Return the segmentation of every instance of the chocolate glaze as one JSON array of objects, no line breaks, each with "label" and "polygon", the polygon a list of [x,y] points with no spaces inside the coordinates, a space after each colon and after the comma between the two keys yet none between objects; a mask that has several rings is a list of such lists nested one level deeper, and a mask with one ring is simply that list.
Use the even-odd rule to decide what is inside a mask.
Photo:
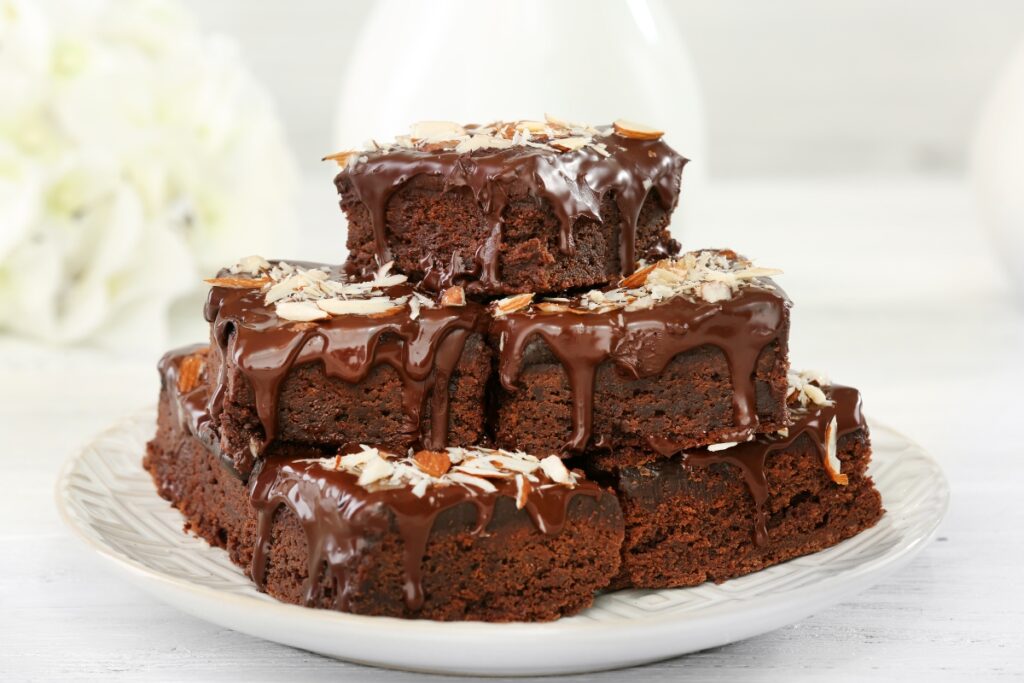
[{"label": "chocolate glaze", "polygon": [[[754,376],[757,360],[763,349],[776,340],[785,345],[790,303],[780,289],[755,286],[740,289],[732,299],[714,303],[677,297],[647,310],[629,311],[618,309],[600,313],[546,313],[530,308],[494,320],[490,333],[498,337],[500,352],[498,373],[503,388],[514,392],[528,344],[538,336],[563,365],[572,393],[572,437],[563,447],[564,452],[581,452],[592,444],[600,448],[606,441],[605,435],[594,433],[593,417],[594,379],[598,366],[608,361],[635,378],[658,376],[676,355],[707,344],[720,348],[728,361],[732,382],[735,431],[727,440],[744,440],[754,433],[758,425]],[[665,457],[680,451],[681,446],[660,438],[649,438],[650,447]]]},{"label": "chocolate glaze", "polygon": [[508,204],[508,187],[515,182],[524,184],[533,195],[547,200],[560,222],[559,251],[568,257],[575,254],[573,226],[581,216],[601,222],[600,203],[611,192],[623,218],[619,243],[620,269],[628,275],[636,266],[635,240],[640,210],[652,189],[664,210],[673,210],[678,203],[682,170],[687,161],[661,140],[639,140],[622,137],[605,128],[593,141],[604,145],[610,155],[604,156],[591,146],[565,153],[522,145],[504,149],[485,149],[462,154],[452,151],[430,152],[410,147],[364,153],[361,161],[343,169],[334,181],[343,197],[350,196],[367,207],[371,220],[378,263],[391,261],[387,238],[386,209],[391,196],[412,178],[423,175],[442,177],[445,189],[465,187],[471,191],[487,222],[489,236],[470,263],[427,264],[428,279],[436,285],[454,281],[470,281],[470,291],[500,292],[499,256],[502,243],[503,215]]},{"label": "chocolate glaze", "polygon": [[[403,383],[406,445],[420,444],[430,449],[446,446],[448,425],[448,381],[455,370],[469,334],[486,330],[487,317],[483,308],[473,303],[458,307],[422,308],[414,321],[408,308],[383,316],[343,315],[312,323],[291,322],[278,318],[260,290],[212,287],[205,308],[206,320],[212,324],[213,353],[219,354],[221,371],[210,394],[209,412],[213,420],[219,420],[226,392],[226,376],[229,363],[238,368],[252,387],[264,436],[261,450],[274,440],[277,432],[278,394],[281,384],[293,367],[308,363],[321,363],[326,374],[349,383],[359,383],[377,365],[391,365]],[[384,290],[392,298],[412,294],[413,287],[403,284]],[[428,395],[431,401],[431,421],[423,434],[421,418]],[[343,277],[337,267],[331,271],[332,277]],[[320,264],[298,264],[312,268]]]},{"label": "chocolate glaze", "polygon": [[691,467],[705,467],[719,463],[728,463],[739,467],[755,504],[755,523],[754,534],[756,546],[765,547],[769,542],[766,507],[770,492],[769,483],[765,474],[765,463],[769,454],[791,447],[800,437],[807,435],[821,456],[823,464],[826,456],[826,429],[832,418],[836,418],[838,431],[837,437],[859,430],[866,430],[867,426],[862,414],[860,393],[856,389],[839,385],[822,388],[834,404],[829,406],[813,406],[793,409],[793,420],[786,437],[775,434],[758,436],[753,440],[721,451],[709,451],[705,449],[686,451],[683,456],[684,464]]},{"label": "chocolate glaze", "polygon": [[[515,499],[516,485],[512,480],[492,480],[498,491],[489,492],[457,485],[431,487],[423,497],[416,497],[409,487],[385,488],[369,491],[358,485],[356,475],[332,468],[329,461],[304,461],[267,459],[251,482],[251,500],[258,513],[258,534],[251,567],[252,578],[262,588],[265,584],[267,562],[271,544],[274,515],[279,507],[285,506],[297,516],[305,531],[309,549],[308,570],[304,599],[307,606],[319,603],[321,569],[326,564],[335,585],[333,592],[334,608],[347,612],[349,599],[359,587],[359,577],[348,574],[345,564],[366,551],[367,546],[393,529],[402,538],[405,605],[411,613],[420,610],[424,602],[421,565],[435,521],[441,513],[461,505],[475,507],[475,522],[470,530],[473,535],[483,534],[495,518],[496,509],[518,514],[513,505],[496,507],[500,498]],[[532,489],[524,509],[538,531],[547,534],[559,534],[566,525],[571,501],[580,495],[596,498],[609,494],[592,482],[582,481],[574,488],[552,485],[541,484]]]},{"label": "chocolate glaze", "polygon": [[232,461],[221,452],[218,433],[208,410],[210,391],[208,382],[203,374],[191,390],[183,393],[178,391],[178,383],[181,363],[186,357],[197,354],[207,354],[210,347],[206,344],[194,344],[167,352],[161,359],[158,364],[162,385],[167,391],[171,391],[176,398],[172,403],[176,410],[179,426],[199,440],[238,476]]}]

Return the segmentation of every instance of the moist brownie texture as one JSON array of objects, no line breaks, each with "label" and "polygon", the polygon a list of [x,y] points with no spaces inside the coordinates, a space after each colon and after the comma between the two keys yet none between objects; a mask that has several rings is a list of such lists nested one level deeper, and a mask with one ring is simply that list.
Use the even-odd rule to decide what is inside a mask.
[{"label": "moist brownie texture", "polygon": [[720,448],[686,450],[685,454],[639,466],[620,469],[612,476],[627,520],[622,570],[612,587],[660,588],[698,585],[708,580],[719,582],[834,545],[874,525],[883,513],[880,497],[866,471],[871,452],[867,426],[862,417],[859,391],[845,386],[822,386],[805,375],[796,377],[794,396],[800,397],[791,426],[778,434],[757,436],[753,441]]},{"label": "moist brownie texture", "polygon": [[661,133],[622,122],[601,129],[551,119],[470,126],[444,122],[423,122],[390,145],[332,155],[343,168],[335,180],[348,221],[349,269],[366,273],[393,259],[397,269],[435,290],[453,283],[465,285],[470,293],[487,295],[560,290],[601,285],[635,269],[638,258],[661,258],[679,250],[667,231],[670,215],[678,202],[682,169],[687,161],[661,140]]},{"label": "moist brownie texture", "polygon": [[[329,457],[314,449],[279,442],[273,455],[259,462],[248,485],[192,432],[196,420],[182,419],[194,410],[174,382],[162,389],[157,436],[148,446],[145,463],[162,495],[183,512],[187,529],[229,552],[232,561],[246,569],[260,588],[282,601],[363,614],[450,620],[525,621],[548,620],[579,611],[591,604],[594,592],[605,587],[619,569],[624,524],[616,497],[551,457],[541,460],[516,452],[453,448],[401,457],[363,445]],[[180,366],[187,355],[167,363]]]},{"label": "moist brownie texture", "polygon": [[508,448],[559,450],[566,455],[585,455],[592,464],[607,469],[636,465],[705,444],[746,440],[755,434],[775,431],[787,425],[787,395],[789,300],[767,276],[777,271],[754,267],[748,260],[726,251],[701,251],[645,267],[612,289],[592,290],[576,296],[547,298],[534,302],[529,294],[511,297],[492,303],[491,341],[497,352],[500,386],[496,393],[496,443]]},{"label": "moist brownie texture", "polygon": [[457,286],[438,296],[424,296],[386,268],[363,280],[352,280],[334,267],[311,264],[270,263],[254,257],[214,278],[205,313],[211,325],[211,350],[207,357],[210,394],[209,412],[220,441],[221,452],[231,454],[237,469],[246,475],[273,440],[335,447],[354,442],[369,442],[401,450],[413,445],[434,448],[475,443],[483,437],[485,388],[491,371],[491,352],[484,339],[488,318],[482,306],[467,300]]}]

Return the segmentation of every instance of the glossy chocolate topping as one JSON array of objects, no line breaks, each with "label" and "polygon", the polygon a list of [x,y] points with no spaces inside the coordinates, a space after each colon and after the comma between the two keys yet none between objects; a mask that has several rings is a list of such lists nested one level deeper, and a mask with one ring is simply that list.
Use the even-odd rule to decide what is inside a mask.
[{"label": "glossy chocolate topping", "polygon": [[[503,217],[508,201],[508,188],[513,182],[525,185],[533,195],[547,201],[560,221],[559,250],[568,257],[575,254],[573,227],[577,219],[583,217],[602,222],[600,207],[603,198],[611,192],[621,214],[623,225],[619,240],[620,265],[626,275],[636,267],[636,230],[641,209],[651,190],[666,212],[675,208],[679,198],[682,168],[688,162],[661,140],[630,139],[603,129],[593,140],[602,147],[587,146],[568,152],[518,144],[504,149],[482,149],[464,153],[401,147],[366,153],[339,173],[335,181],[340,193],[363,204],[370,214],[378,263],[391,261],[388,245],[386,212],[389,198],[413,177],[427,175],[442,178],[446,189],[464,187],[472,192],[489,227],[489,238],[461,273],[446,272],[441,281],[475,280],[474,288],[486,292],[500,291],[499,254],[502,245]],[[454,264],[428,264],[435,278],[438,270],[450,270]]]},{"label": "glossy chocolate topping", "polygon": [[[210,290],[204,316],[212,325],[213,352],[220,355],[221,376],[215,380],[208,410],[215,421],[220,415],[225,397],[227,361],[238,368],[252,387],[264,436],[263,449],[277,434],[278,394],[282,382],[294,366],[319,362],[327,375],[351,383],[359,383],[374,368],[383,364],[394,368],[402,382],[407,445],[420,444],[431,449],[446,446],[448,423],[448,382],[457,365],[469,334],[486,330],[487,315],[479,305],[422,307],[415,317],[406,305],[384,315],[341,315],[313,322],[292,322],[279,318],[273,305],[266,304],[261,289],[239,289],[215,286]],[[411,296],[413,288],[405,283],[383,290],[392,299]],[[431,421],[422,434],[421,420],[428,395],[431,401]],[[333,270],[332,277],[344,278],[338,269]]]},{"label": "glossy chocolate topping", "polygon": [[[594,380],[597,367],[607,361],[636,379],[661,374],[676,355],[709,344],[722,350],[728,362],[732,381],[735,433],[729,440],[746,440],[758,426],[754,375],[758,358],[765,347],[777,340],[785,344],[790,302],[780,290],[755,285],[740,290],[730,299],[713,303],[679,296],[644,310],[615,309],[603,312],[544,312],[532,307],[494,320],[491,333],[498,337],[500,352],[498,372],[503,387],[515,392],[526,349],[533,339],[542,340],[559,360],[566,373],[572,393],[572,437],[562,448],[566,452],[581,452],[591,444],[601,445],[605,440],[593,423]],[[680,446],[659,438],[651,438],[648,443],[661,455],[668,456],[680,451]]]},{"label": "glossy chocolate topping", "polygon": [[[397,532],[402,541],[405,604],[411,612],[419,611],[424,601],[421,565],[435,521],[441,513],[461,505],[475,507],[475,522],[471,530],[474,535],[485,533],[498,508],[503,516],[520,514],[513,504],[496,507],[500,498],[516,499],[517,487],[511,480],[491,480],[497,490],[493,492],[456,484],[430,487],[422,497],[417,497],[409,486],[370,490],[359,485],[355,474],[332,468],[329,460],[286,460],[270,459],[263,462],[251,485],[251,500],[258,513],[258,533],[251,571],[253,579],[261,588],[264,584],[274,515],[279,506],[285,506],[297,516],[305,531],[309,549],[308,573],[304,598],[307,605],[315,605],[321,597],[319,576],[325,563],[334,582],[333,599],[335,608],[345,611],[353,591],[359,590],[359,579],[351,562],[366,551],[367,546],[391,531]],[[523,509],[540,533],[559,534],[566,523],[571,502],[578,494],[596,498],[609,494],[592,482],[580,480],[574,488],[555,484],[543,477],[529,493]]]},{"label": "glossy chocolate topping", "polygon": [[826,429],[834,417],[837,424],[837,436],[868,428],[862,414],[860,393],[856,389],[839,385],[822,388],[833,404],[824,406],[814,405],[793,409],[793,420],[786,436],[774,435],[759,435],[753,440],[719,451],[709,451],[705,449],[686,451],[683,457],[686,465],[692,467],[704,467],[718,463],[729,463],[740,468],[755,505],[755,543],[764,548],[769,542],[766,505],[770,494],[769,483],[765,474],[765,465],[768,454],[788,448],[799,438],[805,434],[809,437],[824,461],[826,457],[827,441]]},{"label": "glossy chocolate topping", "polygon": [[219,436],[208,410],[209,394],[209,384],[205,376],[205,369],[201,367],[195,381],[189,388],[181,385],[181,368],[183,361],[190,357],[204,359],[209,350],[208,344],[196,344],[175,349],[166,353],[159,362],[158,368],[163,386],[177,398],[171,404],[176,408],[179,426],[202,442],[205,446],[224,460],[220,451]]}]

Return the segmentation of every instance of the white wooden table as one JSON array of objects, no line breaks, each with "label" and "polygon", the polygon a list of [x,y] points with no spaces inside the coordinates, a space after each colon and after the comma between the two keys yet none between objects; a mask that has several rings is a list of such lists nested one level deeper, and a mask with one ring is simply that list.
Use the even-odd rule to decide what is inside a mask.
[{"label": "white wooden table", "polygon": [[[965,190],[953,181],[888,180],[871,182],[734,183],[712,189],[698,213],[709,218],[683,239],[691,246],[730,245],[788,271],[781,281],[795,302],[792,356],[796,365],[827,369],[835,379],[861,387],[868,411],[922,442],[943,463],[952,485],[952,509],[936,540],[910,567],[856,598],[790,627],[747,641],[630,671],[636,679],[861,680],[872,675],[909,680],[1021,679],[1024,675],[1024,316],[1012,300],[973,217]],[[414,680],[416,675],[348,665],[222,629],[169,609],[118,578],[61,527],[53,502],[53,483],[60,464],[77,446],[121,415],[156,400],[155,358],[110,358],[90,352],[40,349],[6,341],[0,350],[0,680],[96,679],[101,680]],[[613,672],[586,678],[618,682],[628,674]]]}]

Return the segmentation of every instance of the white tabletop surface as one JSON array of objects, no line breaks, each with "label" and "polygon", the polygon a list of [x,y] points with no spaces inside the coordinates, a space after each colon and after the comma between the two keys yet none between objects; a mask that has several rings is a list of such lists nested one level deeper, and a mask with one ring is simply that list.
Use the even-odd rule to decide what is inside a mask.
[{"label": "white tabletop surface", "polygon": [[[1024,307],[1014,304],[961,185],[948,180],[735,182],[710,188],[697,214],[706,219],[684,239],[688,246],[728,245],[788,271],[781,281],[795,302],[791,354],[795,365],[828,370],[834,379],[861,387],[868,412],[918,440],[940,460],[952,484],[952,507],[936,541],[906,569],[852,600],[776,632],[720,648],[636,669],[586,677],[597,680],[861,680],[872,675],[910,681],[1024,678],[1024,507],[1021,503],[1024,483]],[[232,632],[175,611],[122,581],[62,527],[53,502],[53,483],[62,461],[90,436],[126,413],[156,400],[155,358],[114,358],[93,352],[52,350],[6,340],[0,348],[0,680],[328,680],[408,681],[420,676],[341,663]]]}]

